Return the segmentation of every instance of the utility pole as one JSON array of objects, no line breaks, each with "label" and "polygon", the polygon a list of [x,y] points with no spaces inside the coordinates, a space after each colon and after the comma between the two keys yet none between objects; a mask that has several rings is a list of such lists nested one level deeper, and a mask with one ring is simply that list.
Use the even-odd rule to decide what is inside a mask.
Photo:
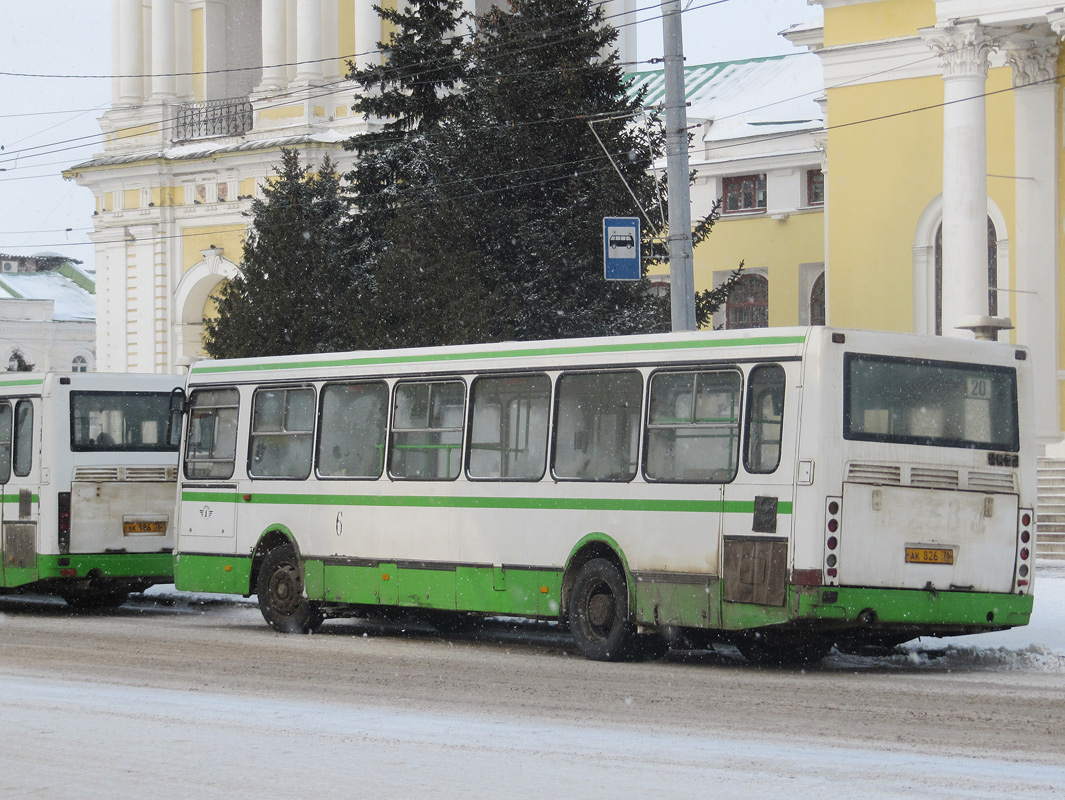
[{"label": "utility pole", "polygon": [[662,0],[664,59],[667,180],[671,309],[672,331],[688,331],[696,329],[690,199],[687,120],[681,11],[681,0]]}]

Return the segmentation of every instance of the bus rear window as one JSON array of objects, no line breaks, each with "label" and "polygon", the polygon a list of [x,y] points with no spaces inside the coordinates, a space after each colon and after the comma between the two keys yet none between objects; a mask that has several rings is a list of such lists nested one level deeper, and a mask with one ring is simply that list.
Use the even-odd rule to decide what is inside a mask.
[{"label": "bus rear window", "polygon": [[71,417],[70,441],[72,451],[177,451],[177,446],[169,443],[166,436],[169,413],[170,395],[165,392],[72,392],[70,397]]},{"label": "bus rear window", "polygon": [[845,355],[844,408],[844,439],[965,448],[1018,451],[1016,370],[1004,367],[879,356],[851,353]]}]

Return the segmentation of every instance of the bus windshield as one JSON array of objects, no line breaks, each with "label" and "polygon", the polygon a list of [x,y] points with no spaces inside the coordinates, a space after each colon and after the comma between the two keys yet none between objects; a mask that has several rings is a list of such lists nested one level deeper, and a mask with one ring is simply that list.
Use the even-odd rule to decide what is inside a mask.
[{"label": "bus windshield", "polygon": [[71,416],[70,439],[72,451],[177,451],[177,446],[169,443],[166,437],[170,398],[169,393],[147,392],[72,392],[70,399]]},{"label": "bus windshield", "polygon": [[851,353],[845,355],[844,410],[844,439],[1018,452],[1019,448],[1016,371],[1012,368]]}]

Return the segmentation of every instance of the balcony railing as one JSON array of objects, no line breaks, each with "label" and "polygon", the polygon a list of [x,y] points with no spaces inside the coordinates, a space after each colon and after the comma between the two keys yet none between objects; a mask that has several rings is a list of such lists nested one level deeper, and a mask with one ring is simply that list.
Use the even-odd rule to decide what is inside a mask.
[{"label": "balcony railing", "polygon": [[178,110],[174,141],[188,141],[211,138],[239,136],[251,130],[253,126],[253,112],[251,103],[245,98],[229,98],[181,105]]}]

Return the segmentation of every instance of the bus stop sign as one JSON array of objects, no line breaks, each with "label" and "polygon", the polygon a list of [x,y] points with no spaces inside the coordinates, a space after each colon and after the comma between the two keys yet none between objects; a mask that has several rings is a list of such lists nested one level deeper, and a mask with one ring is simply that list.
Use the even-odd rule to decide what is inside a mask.
[{"label": "bus stop sign", "polygon": [[641,278],[640,238],[640,221],[637,217],[623,218],[608,217],[603,219],[605,279],[635,281]]}]

